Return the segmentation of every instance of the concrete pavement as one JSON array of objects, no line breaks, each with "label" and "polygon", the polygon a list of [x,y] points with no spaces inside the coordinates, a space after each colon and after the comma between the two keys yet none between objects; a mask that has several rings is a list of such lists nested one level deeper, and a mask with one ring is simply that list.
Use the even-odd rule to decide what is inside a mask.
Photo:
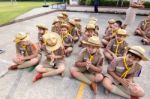
[{"label": "concrete pavement", "polygon": [[[66,68],[65,77],[62,78],[58,76],[52,77],[43,78],[43,79],[33,84],[32,81],[33,76],[35,75],[35,71],[31,72],[28,72],[28,69],[13,71],[8,72],[4,77],[0,78],[0,99],[75,99],[79,86],[80,82],[71,78],[70,77],[69,69],[72,67],[75,61],[77,55],[80,49],[75,44],[74,51],[71,56],[72,57],[66,58]],[[0,54],[0,61],[1,65],[0,72],[4,72],[12,62],[12,58],[14,57],[15,53],[15,46],[13,42],[14,37],[16,33],[21,31],[26,32],[30,32],[32,41],[37,42],[37,33],[36,24],[41,23],[43,23],[47,25],[50,31],[50,28],[53,21],[60,12],[55,12],[50,14],[35,18],[28,20],[22,22],[16,23],[2,27],[0,27],[0,48],[6,49],[6,53]],[[92,16],[98,18],[98,24],[100,27],[100,38],[101,38],[107,25],[107,21],[111,18],[117,19],[124,20],[125,16],[124,15],[108,14],[104,14],[100,13],[100,14],[76,12],[68,12],[70,18],[74,18],[77,17],[81,18],[83,27],[86,25],[88,19]],[[149,82],[150,84],[150,79],[149,72],[150,68],[148,65],[150,62],[145,62],[147,63],[141,63],[143,66],[141,77],[140,77],[135,81],[138,83],[143,87],[146,93],[145,97],[141,98],[144,99],[149,99],[150,95],[150,87]],[[127,40],[130,46],[131,45],[139,45],[143,46],[146,51],[147,55],[150,56],[150,47],[141,45],[140,40],[142,38],[133,36],[133,33],[136,27],[139,23],[139,22],[145,18],[145,16],[137,16],[137,18],[135,22],[132,26],[128,27],[127,30],[130,35],[128,39]],[[85,91],[84,89],[83,99],[122,99],[124,98],[120,97],[111,94],[107,96],[105,95],[104,94],[103,89],[104,88],[99,85],[98,89],[98,93],[95,97],[93,94],[89,87],[90,86],[86,86]],[[106,72],[107,65],[105,63],[104,68],[104,72]]]}]

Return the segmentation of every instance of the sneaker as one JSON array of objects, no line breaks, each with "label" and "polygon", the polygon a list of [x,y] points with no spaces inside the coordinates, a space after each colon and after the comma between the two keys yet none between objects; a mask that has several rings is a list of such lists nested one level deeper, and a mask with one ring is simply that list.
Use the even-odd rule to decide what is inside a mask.
[{"label": "sneaker", "polygon": [[39,80],[43,77],[41,73],[38,73],[33,80],[33,82],[35,82]]},{"label": "sneaker", "polygon": [[131,96],[131,99],[139,99],[139,97],[135,96]]},{"label": "sneaker", "polygon": [[92,82],[90,86],[96,96],[97,90],[97,84],[94,82]]},{"label": "sneaker", "polygon": [[9,67],[8,70],[17,70],[19,68],[17,66],[19,65],[13,65]]}]

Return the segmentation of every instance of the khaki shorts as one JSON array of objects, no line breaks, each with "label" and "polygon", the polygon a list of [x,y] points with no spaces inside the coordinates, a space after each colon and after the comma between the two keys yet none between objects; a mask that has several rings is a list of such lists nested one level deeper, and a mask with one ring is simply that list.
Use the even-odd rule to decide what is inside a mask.
[{"label": "khaki shorts", "polygon": [[113,83],[115,85],[125,93],[129,95],[130,95],[130,91],[121,85],[118,81],[113,78],[110,74],[106,73],[105,75],[104,73],[104,76],[111,80]]},{"label": "khaki shorts", "polygon": [[58,61],[53,64],[55,65],[51,65],[49,64],[51,63],[46,60],[42,62],[43,67],[48,68],[57,68],[62,65],[64,65],[64,61]]},{"label": "khaki shorts", "polygon": [[77,70],[84,74],[87,78],[92,78],[90,77],[95,76],[95,74],[90,72],[87,70],[85,69],[87,68],[82,67],[84,68],[80,67],[75,67]]},{"label": "khaki shorts", "polygon": [[113,84],[118,85],[120,84],[118,81],[113,78],[110,74],[106,73],[105,75],[104,73],[104,76],[110,79],[113,83]]}]

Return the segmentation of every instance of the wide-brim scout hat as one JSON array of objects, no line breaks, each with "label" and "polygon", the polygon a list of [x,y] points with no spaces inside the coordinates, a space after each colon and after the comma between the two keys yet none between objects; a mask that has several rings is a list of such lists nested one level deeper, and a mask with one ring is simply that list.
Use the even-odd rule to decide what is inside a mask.
[{"label": "wide-brim scout hat", "polygon": [[68,18],[68,16],[67,12],[62,12],[63,17],[64,16],[67,16]]},{"label": "wide-brim scout hat", "polygon": [[118,35],[127,36],[128,36],[128,34],[126,30],[122,29],[118,29],[116,34]]},{"label": "wide-brim scout hat", "polygon": [[53,25],[57,23],[61,21],[57,19],[53,22],[52,26]]},{"label": "wide-brim scout hat", "polygon": [[74,26],[76,25],[76,22],[74,20],[70,20],[69,23]]},{"label": "wide-brim scout hat", "polygon": [[36,26],[39,28],[46,30],[48,30],[47,26],[44,24],[37,24]]},{"label": "wide-brim scout hat", "polygon": [[129,47],[128,51],[138,56],[144,61],[148,61],[149,60],[146,56],[145,54],[145,50],[140,46],[131,46],[133,47]]},{"label": "wide-brim scout hat", "polygon": [[60,48],[61,46],[62,48],[62,40],[59,34],[58,34],[54,32],[50,32],[52,33],[48,33],[43,36],[43,39],[46,46],[46,49],[51,52],[56,50]]},{"label": "wide-brim scout hat", "polygon": [[91,16],[90,21],[96,21],[97,23],[97,18],[93,17],[92,18]]},{"label": "wide-brim scout hat", "polygon": [[18,34],[17,32],[14,42],[18,43],[22,41],[29,41],[29,33],[19,32]]},{"label": "wide-brim scout hat", "polygon": [[100,41],[99,37],[95,36],[93,36],[87,39],[89,40],[86,41],[82,41],[83,44],[88,45],[99,47],[100,47],[101,43],[100,45]]},{"label": "wide-brim scout hat", "polygon": [[111,19],[107,22],[110,24],[114,24],[116,21],[113,19]]},{"label": "wide-brim scout hat", "polygon": [[74,18],[74,21],[81,22],[81,19],[79,18]]},{"label": "wide-brim scout hat", "polygon": [[70,26],[68,24],[64,23],[63,25],[62,23],[60,27],[62,28],[65,27],[66,29],[67,27],[68,31]]},{"label": "wide-brim scout hat", "polygon": [[61,14],[60,14],[56,17],[60,18],[64,18],[65,17]]},{"label": "wide-brim scout hat", "polygon": [[86,26],[86,29],[95,29],[95,25],[90,23],[89,22]]},{"label": "wide-brim scout hat", "polygon": [[88,24],[92,24],[96,25],[97,23],[98,22],[92,20],[88,22]]}]

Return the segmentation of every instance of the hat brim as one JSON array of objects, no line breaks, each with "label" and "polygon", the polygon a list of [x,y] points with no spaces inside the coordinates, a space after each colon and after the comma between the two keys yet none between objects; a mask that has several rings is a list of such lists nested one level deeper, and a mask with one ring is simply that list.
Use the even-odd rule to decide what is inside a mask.
[{"label": "hat brim", "polygon": [[110,24],[114,24],[116,22],[107,22]]},{"label": "hat brim", "polygon": [[37,25],[37,27],[45,30],[48,30],[48,28],[43,26]]},{"label": "hat brim", "polygon": [[53,25],[60,22],[61,21],[57,21],[53,22],[52,26]]},{"label": "hat brim", "polygon": [[136,51],[132,49],[129,49],[129,53],[130,52],[140,57],[142,57],[140,58],[144,61],[148,61],[149,59],[145,56],[144,55],[139,53]]},{"label": "hat brim", "polygon": [[61,25],[60,29],[61,28],[63,28],[63,27],[68,29],[69,31],[69,26],[65,25]]},{"label": "hat brim", "polygon": [[62,48],[62,40],[60,36],[58,34],[54,33],[50,35],[56,35],[57,37],[57,41],[56,45],[52,46],[46,45],[46,49],[49,51],[54,51],[60,48],[61,46]]},{"label": "hat brim", "polygon": [[84,41],[80,41],[84,44],[87,45],[95,46],[96,47],[100,47],[100,44],[96,44],[88,42],[83,40]]},{"label": "hat brim", "polygon": [[25,38],[21,40],[22,39],[15,39],[14,42],[18,43],[22,41],[29,41],[29,36],[26,36]]},{"label": "hat brim", "polygon": [[128,36],[130,35],[127,34],[115,34],[117,35]]},{"label": "hat brim", "polygon": [[92,27],[88,27],[88,28],[86,26],[86,29],[89,29],[95,30],[96,29]]}]

